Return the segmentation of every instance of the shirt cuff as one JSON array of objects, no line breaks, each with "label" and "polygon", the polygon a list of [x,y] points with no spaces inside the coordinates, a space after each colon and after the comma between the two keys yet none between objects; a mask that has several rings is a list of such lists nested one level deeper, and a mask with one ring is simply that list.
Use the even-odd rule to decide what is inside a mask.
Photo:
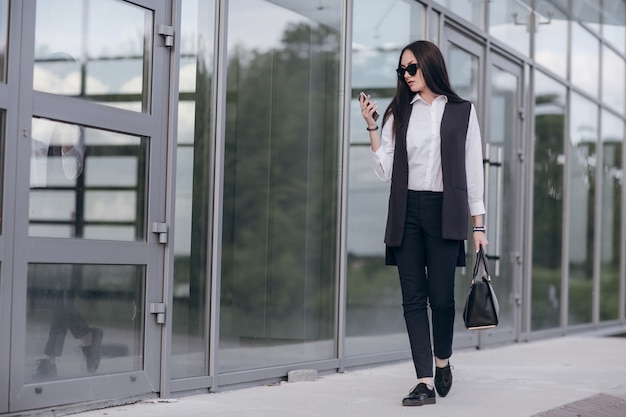
[{"label": "shirt cuff", "polygon": [[470,213],[471,217],[472,216],[482,215],[486,213],[484,202],[480,201],[482,202],[478,202],[470,203],[469,207]]}]

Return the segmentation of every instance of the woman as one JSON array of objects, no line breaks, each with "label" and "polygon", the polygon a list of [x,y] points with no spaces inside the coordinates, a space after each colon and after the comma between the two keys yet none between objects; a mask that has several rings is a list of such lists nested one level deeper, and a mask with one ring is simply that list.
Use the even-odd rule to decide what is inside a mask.
[{"label": "woman", "polygon": [[[396,94],[384,114],[380,136],[376,122],[376,105],[365,94],[360,97],[361,113],[366,122],[370,138],[374,170],[382,181],[392,181],[385,239],[387,265],[397,265],[401,285],[403,309],[418,383],[402,401],[403,406],[417,406],[436,403],[435,388],[441,398],[447,395],[453,383],[449,359],[451,355],[455,312],[454,297],[455,266],[465,266],[464,242],[467,238],[469,214],[473,220],[473,249],[487,246],[484,222],[482,151],[480,131],[474,106],[457,95],[450,85],[444,59],[437,46],[427,41],[415,41],[402,50],[397,71],[398,77]],[[427,306],[431,309],[433,339],[431,348],[430,325]],[[435,371],[433,379],[433,347]]]}]

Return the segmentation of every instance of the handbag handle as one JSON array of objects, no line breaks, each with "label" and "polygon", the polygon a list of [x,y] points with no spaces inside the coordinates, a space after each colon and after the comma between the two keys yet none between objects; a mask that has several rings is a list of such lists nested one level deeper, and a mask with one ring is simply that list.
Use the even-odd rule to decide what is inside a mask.
[{"label": "handbag handle", "polygon": [[488,269],[488,265],[487,260],[482,244],[479,245],[479,250],[477,254],[477,259],[474,266],[473,276],[472,283],[479,275],[481,264],[485,274],[486,278],[489,282],[491,280],[490,275]]}]

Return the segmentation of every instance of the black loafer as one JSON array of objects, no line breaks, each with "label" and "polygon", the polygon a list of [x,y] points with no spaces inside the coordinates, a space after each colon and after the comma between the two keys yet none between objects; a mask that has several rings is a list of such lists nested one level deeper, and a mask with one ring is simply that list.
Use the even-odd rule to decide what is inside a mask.
[{"label": "black loafer", "polygon": [[451,388],[453,380],[451,371],[451,367],[449,363],[443,368],[436,367],[434,382],[435,387],[439,396],[444,397],[448,394]]},{"label": "black loafer", "polygon": [[103,333],[102,329],[98,328],[89,328],[92,337],[91,344],[87,346],[83,346],[82,349],[86,362],[87,370],[90,373],[95,373],[99,366],[101,358],[101,346],[103,337]]},{"label": "black loafer", "polygon": [[420,383],[415,387],[411,391],[407,396],[403,398],[402,403],[403,406],[419,406],[427,404],[435,404],[436,400],[435,389],[429,389],[425,383]]}]

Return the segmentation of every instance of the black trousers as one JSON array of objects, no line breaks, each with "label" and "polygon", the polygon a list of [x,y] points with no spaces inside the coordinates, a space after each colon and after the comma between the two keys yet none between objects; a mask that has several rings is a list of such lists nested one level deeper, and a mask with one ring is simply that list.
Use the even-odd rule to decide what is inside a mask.
[{"label": "black trousers", "polygon": [[54,299],[54,305],[51,317],[51,321],[48,340],[44,352],[45,355],[52,357],[57,357],[61,356],[68,329],[76,340],[88,334],[89,328],[85,320],[75,307],[73,291],[67,290],[54,290],[52,296]]},{"label": "black trousers", "polygon": [[[462,241],[442,239],[442,193],[436,192],[408,190],[407,210],[402,245],[394,249],[400,279],[404,316],[409,338],[413,361],[418,378],[433,377],[433,346],[435,356],[443,360],[451,356],[455,313],[454,290],[454,280],[457,257]],[[431,342],[431,329],[428,312],[429,305],[432,318],[432,345]]]}]

